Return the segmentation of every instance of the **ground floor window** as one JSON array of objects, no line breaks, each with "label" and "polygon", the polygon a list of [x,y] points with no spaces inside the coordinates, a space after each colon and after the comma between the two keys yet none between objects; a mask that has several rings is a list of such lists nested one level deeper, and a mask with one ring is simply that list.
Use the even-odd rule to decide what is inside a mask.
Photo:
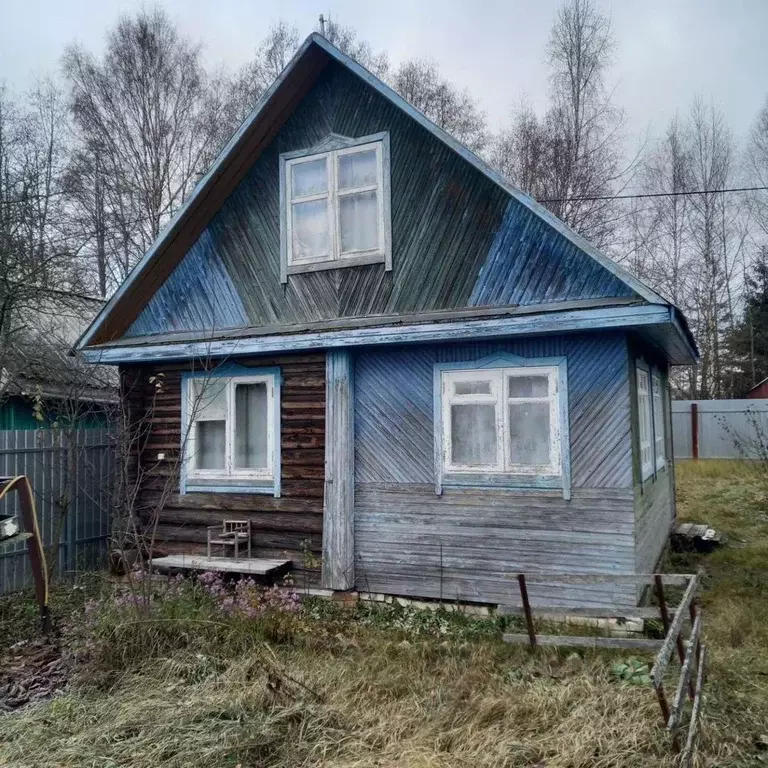
[{"label": "ground floor window", "polygon": [[565,404],[565,360],[529,362],[509,355],[500,360],[486,360],[475,363],[438,365],[436,384],[438,388],[436,450],[438,475],[449,484],[486,484],[515,486],[519,480],[524,485],[535,485],[537,480],[552,481],[548,487],[563,485],[567,447],[567,408]]},{"label": "ground floor window", "polygon": [[183,491],[204,490],[275,491],[279,480],[279,370],[239,370],[236,374],[226,375],[222,372],[188,374],[183,381],[183,400],[184,406],[182,437],[184,444]]}]

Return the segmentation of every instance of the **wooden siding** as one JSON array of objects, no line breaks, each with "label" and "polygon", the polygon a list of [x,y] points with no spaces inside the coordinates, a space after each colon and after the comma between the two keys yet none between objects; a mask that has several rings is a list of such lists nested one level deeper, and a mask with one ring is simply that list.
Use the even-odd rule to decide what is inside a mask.
[{"label": "wooden siding", "polygon": [[216,241],[211,232],[206,231],[195,243],[170,277],[152,297],[147,305],[125,334],[127,338],[155,332],[156,328],[164,328],[169,332],[185,330],[205,331],[246,325],[248,321],[240,296],[217,253]]},{"label": "wooden siding", "polygon": [[352,354],[347,350],[333,350],[328,352],[326,368],[326,460],[322,582],[324,587],[339,590],[351,589],[354,584],[354,428],[353,369]]},{"label": "wooden siding", "polygon": [[636,566],[638,572],[650,573],[654,572],[668,539],[673,519],[673,501],[674,495],[671,466],[667,466],[640,486],[636,487],[634,501],[635,510]]},{"label": "wooden siding", "polygon": [[[330,63],[303,100],[218,211],[193,249],[168,277],[161,296],[144,309],[130,331],[135,336],[181,329],[200,330],[202,320],[257,326],[311,322],[326,319],[476,306],[555,302],[574,298],[623,297],[635,295],[624,283],[526,205],[514,199],[494,181],[341,64]],[[380,264],[290,276],[286,286],[280,283],[279,154],[315,145],[332,132],[355,138],[382,131],[390,132],[393,272],[386,272]],[[229,274],[230,283],[223,292],[199,279],[201,242],[211,244]],[[194,296],[204,309],[191,310],[185,290],[191,273],[203,292]],[[246,312],[247,324],[238,322],[239,301]],[[230,294],[231,283],[238,287],[239,300]]]},{"label": "wooden siding", "polygon": [[[592,572],[633,572],[635,565],[634,517],[627,339],[622,334],[608,333],[495,342],[436,345],[361,351],[357,356],[355,371],[356,479],[355,505],[356,585],[360,589],[414,596],[486,602],[519,602],[516,585],[508,576],[527,571]],[[566,501],[560,491],[484,489],[444,489],[441,496],[435,494],[433,423],[433,365],[438,362],[470,361],[500,352],[533,358],[567,357],[571,463],[573,482],[572,500]],[[535,604],[604,605],[634,602],[634,586],[532,585],[531,597]]]},{"label": "wooden siding", "polygon": [[[238,358],[238,364],[255,367],[280,367],[282,374],[281,403],[281,498],[260,494],[204,493],[178,494],[178,479],[171,484],[181,441],[181,374],[190,367],[178,364],[124,368],[121,375],[132,424],[140,424],[147,430],[141,450],[136,458],[142,470],[143,481],[139,490],[137,512],[145,526],[157,510],[165,491],[168,499],[159,511],[157,531],[158,550],[167,553],[185,552],[197,554],[205,551],[206,527],[228,519],[251,519],[254,556],[291,558],[297,571],[304,571],[304,545],[315,558],[320,558],[322,548],[325,440],[325,353],[316,353],[297,356]],[[152,408],[152,385],[147,379],[160,373],[164,374],[164,385]],[[158,453],[165,453],[165,460],[157,461]],[[320,574],[311,573],[315,581]]]},{"label": "wooden siding", "polygon": [[627,344],[623,334],[600,334],[546,337],[494,342],[477,342],[368,350],[358,353],[355,367],[356,483],[434,483],[433,392],[433,365],[438,362],[472,361],[500,351],[532,358],[565,356],[567,360],[572,486],[576,488],[632,488],[632,464]]},{"label": "wooden siding", "polygon": [[[515,492],[496,490],[446,490],[436,497],[433,485],[357,483],[355,500],[356,580],[357,589],[411,596],[507,604],[520,604],[515,575],[520,572],[546,571],[582,573],[632,572],[634,568],[633,499],[632,488],[594,489],[574,489],[570,502],[553,492]],[[552,583],[528,586],[533,605],[601,606],[634,603],[634,585],[565,585]]]},{"label": "wooden siding", "polygon": [[514,199],[510,199],[502,222],[492,243],[468,303],[474,306],[526,305],[591,298],[612,297],[632,297],[634,293],[630,287],[558,232],[544,219]]}]

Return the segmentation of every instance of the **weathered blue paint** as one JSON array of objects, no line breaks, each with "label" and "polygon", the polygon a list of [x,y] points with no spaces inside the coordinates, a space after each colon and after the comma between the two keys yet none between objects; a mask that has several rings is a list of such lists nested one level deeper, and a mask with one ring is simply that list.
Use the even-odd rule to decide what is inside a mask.
[{"label": "weathered blue paint", "polygon": [[[426,323],[407,326],[367,327],[347,330],[245,337],[241,338],[147,345],[93,347],[82,352],[88,361],[100,363],[126,363],[150,361],[191,359],[213,359],[241,355],[312,349],[420,343],[438,341],[459,341],[518,336],[538,336],[574,331],[599,331],[622,328],[635,330],[669,328],[670,307],[655,305],[632,305],[586,310],[576,310],[536,314],[511,314],[501,318],[438,323]],[[676,334],[668,342],[667,352],[672,356],[683,354],[675,344]]]},{"label": "weathered blue paint", "polygon": [[636,296],[631,287],[580,248],[571,239],[566,238],[547,221],[513,197],[508,203],[502,223],[497,231],[468,302],[472,306],[528,305],[591,298]]},{"label": "weathered blue paint", "polygon": [[[435,363],[433,370],[434,465],[436,494],[440,495],[444,486],[467,488],[478,487],[560,489],[565,499],[569,499],[571,494],[570,449],[567,362],[566,357],[527,357],[503,352],[482,357],[474,361],[448,362]],[[531,475],[509,476],[494,474],[453,473],[449,475],[443,474],[442,439],[443,430],[442,417],[442,373],[449,370],[474,369],[487,369],[503,367],[537,367],[557,367],[559,372],[558,379],[559,397],[558,395],[562,472],[559,476]]]},{"label": "weathered blue paint", "polygon": [[[86,346],[130,285],[137,280],[181,228],[194,207],[193,203],[215,186],[219,172],[238,149],[251,127],[261,119],[268,119],[264,113],[276,91],[289,81],[291,73],[303,57],[315,55],[318,49],[322,50],[330,63],[323,68],[316,67],[316,81],[311,92],[297,108],[296,114],[319,93],[322,110],[314,113],[310,126],[295,132],[296,113],[289,120],[272,144],[285,145],[293,130],[297,140],[290,146],[281,146],[279,151],[293,151],[315,144],[330,133],[358,136],[405,125],[428,138],[424,145],[425,152],[419,155],[412,154],[429,173],[432,181],[418,191],[423,202],[447,202],[446,195],[460,198],[459,191],[468,191],[473,184],[468,184],[473,171],[477,181],[470,197],[478,195],[492,203],[482,221],[489,234],[496,228],[494,208],[512,198],[547,223],[551,229],[583,251],[645,301],[666,303],[662,298],[590,245],[528,196],[522,193],[384,84],[321,37],[312,35],[306,40],[279,79],[260,102],[218,158],[209,172],[146,256],[82,338],[78,346]],[[434,183],[437,169],[450,164],[464,176],[459,186],[446,187]],[[393,210],[397,212],[397,173],[393,167]],[[443,222],[457,218],[444,208],[441,218]],[[393,161],[398,153],[397,141],[393,138]],[[470,269],[476,276],[479,264],[473,260]],[[430,239],[440,251],[441,237]],[[373,273],[373,282],[382,287],[379,276]],[[323,88],[335,78],[336,88]],[[272,153],[271,164],[276,165],[277,157]],[[437,275],[431,270],[430,277],[434,283]],[[393,222],[393,232],[398,233],[397,222]],[[271,175],[277,177],[276,167]],[[430,167],[433,159],[438,163]]]},{"label": "weathered blue paint", "polygon": [[560,401],[567,407],[569,481],[567,485],[576,488],[632,488],[632,451],[630,437],[629,360],[626,338],[618,332],[598,335],[555,336],[543,338],[365,350],[357,354],[355,367],[356,477],[357,483],[431,484],[434,489],[439,480],[436,470],[434,366],[449,363],[465,364],[487,356],[512,355],[533,360],[552,359],[567,361],[566,398]]},{"label": "weathered blue paint", "polygon": [[229,481],[225,484],[188,482],[186,458],[182,458],[180,470],[180,494],[197,492],[202,493],[240,493],[269,494],[279,499],[281,492],[281,396],[282,375],[279,367],[250,367],[227,361],[208,371],[190,371],[182,374],[181,393],[181,451],[185,450],[189,435],[189,397],[188,390],[190,378],[215,378],[245,376],[271,376],[273,381],[275,405],[273,426],[274,432],[273,467],[273,483],[255,484],[251,481],[235,482]]},{"label": "weathered blue paint", "polygon": [[241,327],[249,322],[239,294],[217,252],[216,239],[212,231],[206,230],[149,302],[126,333],[126,338],[173,331],[192,330],[207,332],[217,329]]}]

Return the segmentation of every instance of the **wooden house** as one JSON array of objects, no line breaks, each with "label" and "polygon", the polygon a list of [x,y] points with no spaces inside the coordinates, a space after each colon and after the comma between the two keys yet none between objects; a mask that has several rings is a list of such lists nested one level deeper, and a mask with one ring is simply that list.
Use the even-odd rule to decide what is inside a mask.
[{"label": "wooden house", "polygon": [[[160,465],[141,489],[142,499],[156,500],[164,461],[173,461],[184,443],[182,476],[165,503],[156,533],[169,552],[203,552],[206,525],[231,517],[251,520],[254,556],[286,556],[301,570],[310,551],[322,556],[321,584],[328,588],[489,603],[508,602],[517,572],[644,573],[654,569],[675,518],[668,376],[670,365],[696,362],[696,345],[679,311],[494,172],[385,85],[318,35],[310,35],[165,230],[78,343],[80,352],[95,363],[120,365],[134,414],[156,402],[143,460]],[[535,603],[603,605],[636,598],[634,586],[575,587],[554,582],[530,588]],[[209,399],[190,416],[190,402],[205,381],[213,382]],[[162,394],[151,395],[162,373]]]}]

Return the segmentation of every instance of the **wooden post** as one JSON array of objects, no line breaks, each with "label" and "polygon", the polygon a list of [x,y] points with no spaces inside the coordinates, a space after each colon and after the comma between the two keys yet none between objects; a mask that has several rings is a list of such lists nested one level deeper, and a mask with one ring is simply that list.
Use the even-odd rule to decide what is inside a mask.
[{"label": "wooden post", "polygon": [[692,451],[692,457],[695,461],[699,459],[699,428],[698,407],[697,403],[691,403],[691,429]]},{"label": "wooden post", "polygon": [[328,350],[326,358],[326,425],[325,448],[325,484],[324,501],[322,583],[325,588],[337,590],[348,590],[354,587],[354,420],[353,359],[349,350]]},{"label": "wooden post", "polygon": [[[668,634],[671,622],[670,621],[663,586],[663,579],[661,574],[654,574],[654,580],[657,597],[659,602],[660,612],[665,634],[665,636]],[[683,663],[685,656],[685,651],[681,635],[678,633],[676,640],[676,646],[680,662]]]},{"label": "wooden post", "polygon": [[526,621],[530,647],[535,649],[536,645],[536,637],[531,609],[528,596],[526,583],[524,574],[518,574],[518,579],[521,596],[522,604]]}]

